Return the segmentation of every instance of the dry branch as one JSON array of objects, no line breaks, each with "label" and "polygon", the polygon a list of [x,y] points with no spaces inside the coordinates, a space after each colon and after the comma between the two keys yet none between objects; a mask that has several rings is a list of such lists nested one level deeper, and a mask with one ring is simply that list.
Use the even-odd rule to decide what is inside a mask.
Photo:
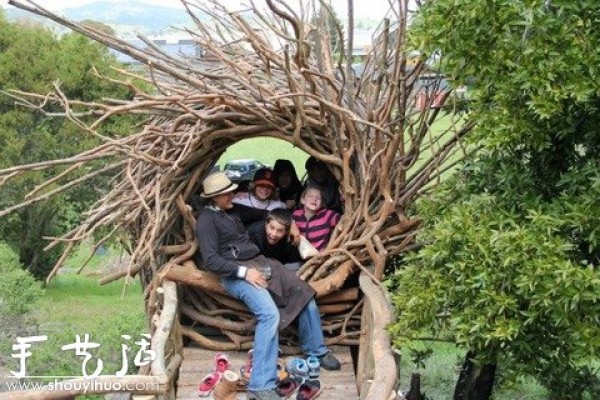
[{"label": "dry branch", "polygon": [[[67,243],[69,247],[110,227],[102,242],[118,232],[128,232],[130,255],[128,268],[101,279],[102,283],[141,273],[144,279],[149,311],[160,307],[155,291],[163,279],[194,288],[183,297],[185,314],[197,323],[220,329],[230,340],[226,342],[214,341],[184,326],[184,334],[206,347],[218,349],[247,348],[247,338],[238,334],[248,327],[246,308],[227,296],[217,277],[194,265],[194,216],[190,207],[200,189],[201,182],[228,147],[239,140],[262,136],[284,140],[326,162],[340,182],[346,211],[326,251],[303,265],[298,274],[315,288],[332,343],[356,343],[361,329],[354,324],[362,303],[356,286],[339,292],[359,270],[381,279],[387,260],[415,246],[414,239],[420,220],[407,214],[422,191],[438,180],[466,149],[459,142],[474,126],[463,118],[447,117],[456,110],[449,106],[433,106],[434,98],[450,104],[453,92],[435,93],[443,77],[422,59],[410,59],[406,39],[409,15],[407,0],[389,1],[393,9],[379,29],[359,77],[352,71],[352,37],[334,54],[328,31],[313,25],[331,11],[323,4],[308,8],[317,14],[299,12],[282,0],[268,0],[268,11],[251,6],[251,13],[230,12],[218,3],[181,0],[196,27],[186,31],[205,55],[173,58],[142,37],[148,46],[143,48],[56,15],[28,0],[9,0],[12,5],[53,20],[140,61],[147,69],[144,75],[122,70],[122,79],[109,79],[136,93],[135,98],[87,102],[66,98],[57,84],[49,95],[10,92],[23,105],[48,114],[51,106],[62,106],[64,116],[103,143],[77,156],[0,170],[0,186],[33,171],[53,171],[57,174],[19,203],[0,211],[0,217],[77,185],[89,184],[99,173],[117,172],[112,189],[106,193],[86,212],[81,226],[52,241],[49,247]],[[140,131],[129,136],[115,139],[101,135],[97,128],[111,117],[123,114],[141,114],[149,117]],[[424,106],[419,108],[416,102],[423,89],[418,80],[424,73],[438,80],[425,94]],[[105,159],[105,168],[77,178],[76,171]],[[133,76],[155,86],[149,92],[131,84]],[[188,299],[195,293],[203,298],[199,303]],[[44,193],[52,183],[64,182],[55,189]],[[198,17],[204,11],[211,17],[209,22]],[[83,117],[96,117],[90,124]]]}]

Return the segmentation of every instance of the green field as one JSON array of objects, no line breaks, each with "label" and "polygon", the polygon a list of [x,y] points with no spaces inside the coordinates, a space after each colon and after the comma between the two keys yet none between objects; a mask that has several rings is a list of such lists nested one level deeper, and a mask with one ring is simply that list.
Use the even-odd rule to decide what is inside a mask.
[{"label": "green field", "polygon": [[276,160],[281,158],[290,160],[294,165],[299,178],[301,179],[305,172],[304,164],[308,156],[305,152],[285,141],[272,138],[254,138],[240,141],[230,146],[226,151],[219,159],[217,163],[222,168],[228,161],[240,159],[255,159],[266,165],[273,166]]}]

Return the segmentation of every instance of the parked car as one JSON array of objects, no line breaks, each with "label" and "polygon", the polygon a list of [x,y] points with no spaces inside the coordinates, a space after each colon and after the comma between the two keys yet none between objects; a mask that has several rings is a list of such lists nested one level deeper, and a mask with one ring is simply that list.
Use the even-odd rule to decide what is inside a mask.
[{"label": "parked car", "polygon": [[242,159],[240,160],[232,160],[226,163],[223,170],[226,174],[232,181],[237,182],[245,180],[252,180],[256,171],[261,168],[268,167],[257,160],[251,159]]}]

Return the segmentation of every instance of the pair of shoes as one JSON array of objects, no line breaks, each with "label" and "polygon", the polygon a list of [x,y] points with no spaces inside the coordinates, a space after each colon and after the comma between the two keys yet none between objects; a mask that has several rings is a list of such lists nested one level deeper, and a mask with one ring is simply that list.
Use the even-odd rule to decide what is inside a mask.
[{"label": "pair of shoes", "polygon": [[328,371],[335,370],[340,370],[341,366],[340,363],[337,359],[331,352],[328,352],[323,355],[319,356],[318,355],[319,362],[321,367]]},{"label": "pair of shoes", "polygon": [[247,396],[247,400],[280,400],[280,397],[275,390],[260,390],[258,391],[248,391]]},{"label": "pair of shoes", "polygon": [[298,377],[304,380],[309,378],[309,369],[306,360],[299,358],[294,358],[289,360],[286,366],[286,370],[291,376]]},{"label": "pair of shoes", "polygon": [[214,388],[213,395],[215,400],[236,400],[237,387],[237,383],[239,379],[239,375],[231,370],[225,370],[222,375],[221,379]]},{"label": "pair of shoes", "polygon": [[280,381],[277,386],[276,391],[279,396],[283,398],[287,398],[293,394],[300,386],[304,382],[303,378],[290,376],[289,378]]},{"label": "pair of shoes", "polygon": [[310,379],[315,379],[319,377],[320,373],[320,362],[318,358],[318,357],[310,355],[306,358],[306,362],[308,367],[308,375]]},{"label": "pair of shoes", "polygon": [[[214,371],[203,378],[200,383],[198,389],[198,393],[200,397],[207,397],[217,386],[220,382],[222,377],[225,372],[234,372],[228,371],[230,367],[230,363],[228,358],[225,354],[221,353],[216,353],[214,360]],[[234,373],[237,381],[239,377]],[[222,398],[225,400],[228,398],[224,397]]]},{"label": "pair of shoes", "polygon": [[299,388],[297,393],[296,400],[310,400],[314,399],[320,395],[321,391],[321,384],[319,380],[308,380],[301,384]]},{"label": "pair of shoes", "polygon": [[198,388],[198,395],[201,397],[205,397],[209,396],[212,391],[217,384],[220,380],[222,375],[217,372],[212,372],[204,377],[201,381]]}]

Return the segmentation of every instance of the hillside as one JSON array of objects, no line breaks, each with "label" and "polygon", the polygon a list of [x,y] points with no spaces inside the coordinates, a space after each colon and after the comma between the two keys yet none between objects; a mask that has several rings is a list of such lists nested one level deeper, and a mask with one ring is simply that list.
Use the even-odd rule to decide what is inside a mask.
[{"label": "hillside", "polygon": [[[185,10],[177,8],[144,3],[143,1],[130,1],[126,2],[108,1],[100,1],[77,7],[68,8],[58,11],[58,13],[76,21],[89,19],[105,23],[113,28],[118,34],[139,33],[147,34],[160,33],[174,26],[180,27],[191,22]],[[53,23],[16,8],[8,7],[3,9],[9,21],[13,21],[27,19],[57,28]]]}]

